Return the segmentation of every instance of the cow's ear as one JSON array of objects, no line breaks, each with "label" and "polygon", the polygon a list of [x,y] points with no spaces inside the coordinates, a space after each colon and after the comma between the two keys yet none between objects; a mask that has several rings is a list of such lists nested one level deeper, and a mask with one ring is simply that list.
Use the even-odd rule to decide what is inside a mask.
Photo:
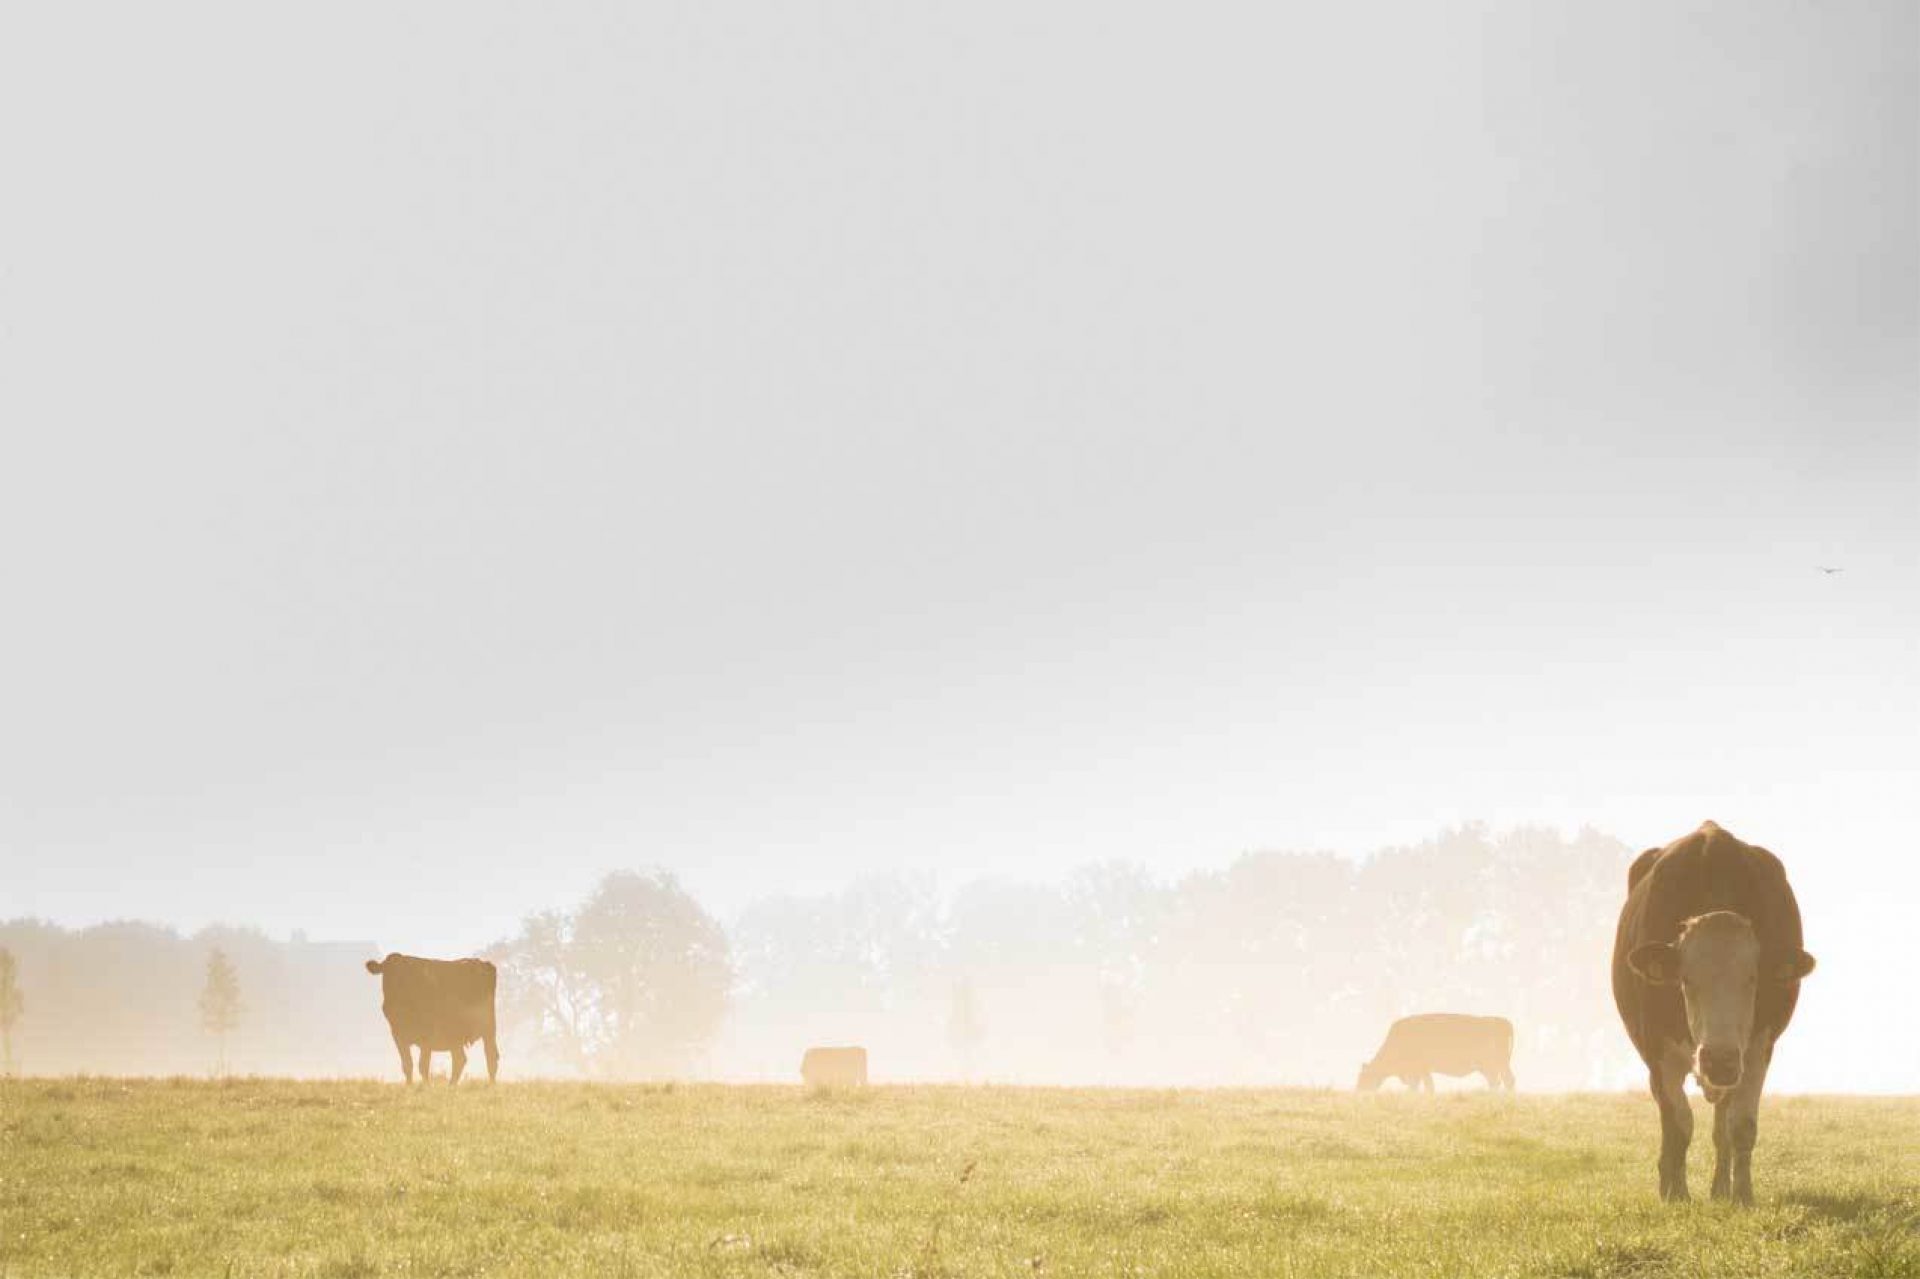
[{"label": "cow's ear", "polygon": [[1800,980],[1810,974],[1815,968],[1815,961],[1813,956],[1803,950],[1773,960],[1770,966],[1769,975],[1774,982],[1784,984]]},{"label": "cow's ear", "polygon": [[1665,986],[1676,984],[1679,979],[1679,954],[1672,945],[1665,943],[1646,943],[1635,948],[1628,956],[1629,967],[1643,979],[1654,985]]}]

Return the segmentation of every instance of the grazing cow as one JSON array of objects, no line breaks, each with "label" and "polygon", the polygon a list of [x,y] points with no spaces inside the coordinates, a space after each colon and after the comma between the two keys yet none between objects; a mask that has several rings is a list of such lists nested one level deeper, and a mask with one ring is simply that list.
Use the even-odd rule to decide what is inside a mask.
[{"label": "grazing cow", "polygon": [[801,1071],[804,1082],[810,1087],[863,1086],[868,1083],[867,1050],[863,1047],[809,1047],[802,1056]]},{"label": "grazing cow", "polygon": [[1775,1042],[1793,1016],[1801,980],[1813,970],[1814,959],[1802,949],[1802,927],[1796,900],[1779,859],[1764,849],[1746,844],[1710,821],[1663,848],[1648,849],[1632,863],[1611,964],[1614,998],[1627,1032],[1645,1062],[1663,1128],[1658,1183],[1663,1200],[1688,1199],[1685,1165],[1694,1119],[1683,1085],[1691,1072],[1714,1109],[1715,1169],[1711,1195],[1751,1204],[1750,1157],[1757,1135],[1758,1106]]},{"label": "grazing cow", "polygon": [[383,1008],[409,1084],[414,1078],[410,1047],[418,1045],[420,1082],[427,1082],[432,1052],[444,1050],[452,1055],[451,1083],[458,1084],[466,1064],[466,1047],[478,1039],[484,1044],[489,1080],[496,1079],[498,1066],[495,1009],[496,971],[494,964],[476,959],[441,961],[389,953],[383,961],[367,960],[366,970],[382,977]]},{"label": "grazing cow", "polygon": [[1434,1091],[1433,1073],[1457,1077],[1479,1072],[1491,1088],[1515,1089],[1511,1066],[1513,1026],[1506,1018],[1453,1014],[1421,1014],[1395,1020],[1375,1057],[1361,1066],[1356,1086],[1359,1091],[1375,1091],[1387,1077],[1397,1077],[1409,1088]]}]

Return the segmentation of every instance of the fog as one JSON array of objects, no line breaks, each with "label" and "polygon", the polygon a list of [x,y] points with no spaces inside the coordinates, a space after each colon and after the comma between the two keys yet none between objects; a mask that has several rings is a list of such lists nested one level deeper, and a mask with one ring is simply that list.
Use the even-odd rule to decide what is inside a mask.
[{"label": "fog", "polygon": [[[794,1083],[805,1046],[850,1043],[867,1047],[877,1082],[1346,1087],[1396,1016],[1440,1010],[1505,1016],[1516,1025],[1515,1072],[1528,1090],[1607,1089],[1635,1084],[1643,1072],[1618,1025],[1606,976],[1613,920],[1633,850],[1602,832],[1468,826],[1358,859],[1327,852],[1258,852],[1169,882],[1123,861],[1083,865],[1055,884],[992,877],[944,885],[927,875],[870,876],[827,896],[766,896],[722,924],[664,871],[615,873],[585,901],[530,915],[520,930],[482,950],[501,969],[501,1039],[508,1078],[695,1079]],[[372,942],[275,941],[254,929],[210,928],[191,936],[131,922],[74,930],[17,920],[0,926],[24,1006],[8,1041],[15,1067],[32,1073],[193,1074],[229,1071],[307,1076],[393,1074],[396,1068],[366,960],[382,953]],[[1834,1051],[1829,981],[1810,979],[1799,1023],[1774,1062],[1781,1090],[1903,1091],[1913,1088],[1910,1058]],[[215,1037],[202,998],[216,952],[238,977],[240,1008],[229,1035]],[[1889,1031],[1873,1042],[1911,1047],[1910,1031]]]},{"label": "fog", "polygon": [[[1627,855],[1714,820],[1785,859],[1820,963],[1772,1082],[1806,1090],[1920,1088],[1920,1031],[1886,1007],[1915,975],[1910,920],[1920,866],[1920,11],[1909,3],[1387,5],[1383,8],[978,3],[940,13],[854,1],[530,8],[495,1],[291,10],[102,0],[16,14],[0,58],[0,583],[0,914],[18,956],[27,1070],[204,1070],[194,1003],[210,946],[230,949],[254,1016],[231,1045],[237,1070],[386,1070],[367,954],[486,952],[550,911],[554,942],[612,872],[663,872],[729,940],[725,1012],[698,1053],[598,1025],[565,1050],[520,1043],[509,1068],[781,1078],[807,1039],[872,1040],[877,1077],[1345,1083],[1389,1015],[1423,1005],[1522,1012],[1522,1087],[1611,1083],[1624,1042],[1593,1002]],[[1486,822],[1472,897],[1421,913],[1440,871],[1387,875],[1391,849],[1437,848]],[[979,1029],[963,1063],[949,1032],[959,1002]]]}]

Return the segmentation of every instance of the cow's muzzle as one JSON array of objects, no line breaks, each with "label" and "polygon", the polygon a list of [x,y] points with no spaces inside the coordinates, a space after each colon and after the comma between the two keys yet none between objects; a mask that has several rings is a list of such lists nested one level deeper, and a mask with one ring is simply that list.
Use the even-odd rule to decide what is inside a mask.
[{"label": "cow's muzzle", "polygon": [[1719,1088],[1731,1088],[1739,1083],[1743,1068],[1742,1053],[1737,1049],[1708,1048],[1704,1047],[1699,1050],[1696,1066],[1696,1073],[1703,1084]]}]

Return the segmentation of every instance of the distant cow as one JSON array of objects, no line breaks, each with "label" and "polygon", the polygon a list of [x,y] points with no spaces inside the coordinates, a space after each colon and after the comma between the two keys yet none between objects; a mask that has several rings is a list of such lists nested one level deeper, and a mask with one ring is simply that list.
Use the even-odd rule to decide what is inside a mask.
[{"label": "distant cow", "polygon": [[1506,1018],[1454,1014],[1421,1014],[1395,1020],[1375,1057],[1361,1067],[1356,1086],[1361,1091],[1375,1091],[1387,1077],[1397,1077],[1410,1088],[1434,1091],[1433,1073],[1461,1077],[1478,1071],[1492,1087],[1513,1091],[1515,1083],[1511,1068],[1514,1028]]},{"label": "distant cow", "polygon": [[868,1081],[867,1050],[863,1047],[811,1047],[805,1051],[801,1065],[801,1073],[805,1084],[814,1087],[843,1086],[865,1086]]},{"label": "distant cow", "polygon": [[451,1082],[458,1083],[466,1065],[466,1047],[477,1040],[483,1041],[490,1082],[498,1075],[495,1008],[496,972],[494,964],[476,959],[445,961],[390,954],[382,961],[367,960],[366,971],[382,976],[383,1008],[408,1082],[412,1083],[414,1068],[409,1048],[418,1046],[420,1081],[427,1081],[432,1052],[446,1050],[452,1055]]},{"label": "distant cow", "polygon": [[1683,1085],[1691,1072],[1715,1108],[1713,1197],[1752,1203],[1750,1158],[1757,1136],[1757,1111],[1775,1041],[1793,1017],[1801,979],[1813,971],[1814,959],[1803,950],[1799,909],[1780,860],[1764,849],[1746,844],[1711,822],[1663,848],[1646,849],[1632,864],[1611,963],[1614,998],[1627,1032],[1645,1062],[1663,1127],[1658,1184],[1663,1200],[1688,1199],[1685,1165],[1694,1119]]}]

